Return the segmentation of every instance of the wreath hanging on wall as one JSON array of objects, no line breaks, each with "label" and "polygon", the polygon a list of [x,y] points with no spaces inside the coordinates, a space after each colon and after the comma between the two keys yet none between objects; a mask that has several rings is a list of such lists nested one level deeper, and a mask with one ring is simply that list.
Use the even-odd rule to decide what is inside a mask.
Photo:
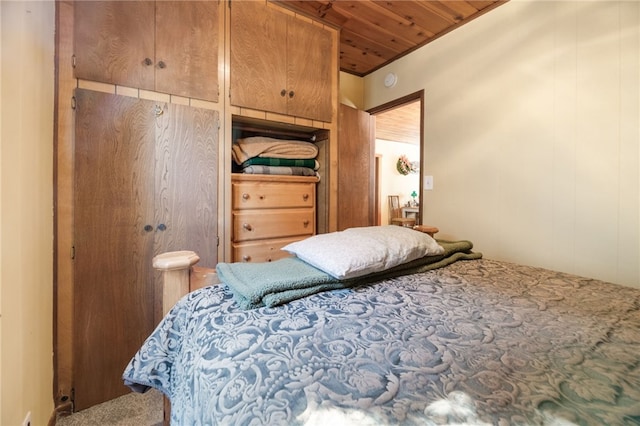
[{"label": "wreath hanging on wall", "polygon": [[417,169],[415,165],[411,162],[408,159],[405,155],[401,155],[397,161],[396,167],[398,172],[402,175],[407,175],[411,173],[416,173]]}]

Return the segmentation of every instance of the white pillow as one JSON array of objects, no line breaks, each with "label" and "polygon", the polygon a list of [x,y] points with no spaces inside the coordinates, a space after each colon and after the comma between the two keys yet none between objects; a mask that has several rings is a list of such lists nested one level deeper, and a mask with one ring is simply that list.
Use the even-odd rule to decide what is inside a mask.
[{"label": "white pillow", "polygon": [[425,256],[442,254],[445,250],[429,235],[409,228],[393,225],[350,228],[343,231],[316,235],[287,245],[282,249],[295,255],[302,260],[336,278],[341,279],[348,279],[386,270],[393,267]]}]

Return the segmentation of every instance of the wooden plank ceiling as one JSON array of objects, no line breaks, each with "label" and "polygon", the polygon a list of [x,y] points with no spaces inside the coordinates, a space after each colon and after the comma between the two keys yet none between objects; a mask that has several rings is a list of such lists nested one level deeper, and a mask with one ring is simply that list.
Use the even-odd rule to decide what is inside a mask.
[{"label": "wooden plank ceiling", "polygon": [[402,105],[375,115],[376,125],[376,139],[419,145],[420,141],[421,121],[422,121],[420,100]]},{"label": "wooden plank ceiling", "polygon": [[294,11],[322,21],[340,30],[340,70],[359,76],[364,76],[463,25],[509,0],[424,0],[418,1],[396,0],[270,0]]}]

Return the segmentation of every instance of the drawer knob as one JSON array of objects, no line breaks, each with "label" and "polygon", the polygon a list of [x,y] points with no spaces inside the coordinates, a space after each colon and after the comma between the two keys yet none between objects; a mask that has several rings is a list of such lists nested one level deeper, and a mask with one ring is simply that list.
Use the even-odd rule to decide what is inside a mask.
[{"label": "drawer knob", "polygon": [[242,258],[243,261],[245,262],[249,262],[251,260],[251,256],[247,255],[244,255]]},{"label": "drawer knob", "polygon": [[246,200],[250,199],[250,195],[247,193],[243,193],[242,195],[242,199],[245,200]]},{"label": "drawer knob", "polygon": [[309,199],[309,195],[308,194],[304,194],[302,197],[304,201],[307,201]]},{"label": "drawer knob", "polygon": [[305,228],[309,225],[310,221],[309,220],[305,220],[303,223],[303,224]]},{"label": "drawer knob", "polygon": [[241,226],[247,231],[252,231],[252,226],[250,224],[246,223],[245,223]]}]

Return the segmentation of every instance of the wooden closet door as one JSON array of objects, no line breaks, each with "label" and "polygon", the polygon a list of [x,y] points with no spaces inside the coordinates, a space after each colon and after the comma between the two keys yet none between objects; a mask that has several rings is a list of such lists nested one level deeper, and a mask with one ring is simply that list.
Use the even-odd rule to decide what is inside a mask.
[{"label": "wooden closet door", "polygon": [[188,97],[193,97],[218,102],[218,96],[219,14],[220,2],[213,0],[199,1],[157,1],[156,9],[156,91]]},{"label": "wooden closet door", "polygon": [[375,196],[375,175],[374,171],[375,145],[375,118],[366,112],[341,104],[339,108],[338,153],[338,209],[337,226],[339,231],[352,227],[371,226],[375,224],[374,206]]},{"label": "wooden closet door", "polygon": [[153,90],[154,86],[155,40],[155,1],[74,1],[74,54],[75,58],[74,75],[78,78]]},{"label": "wooden closet door", "polygon": [[129,360],[154,327],[154,293],[151,263],[154,235],[153,229],[154,211],[154,103],[126,97],[76,89],[75,163],[74,180],[74,245],[75,249],[73,301],[73,382],[76,410],[80,410],[129,392],[123,384],[121,375]]},{"label": "wooden closet door", "polygon": [[165,251],[186,250],[193,250],[200,256],[199,266],[214,268],[217,263],[217,207],[218,169],[218,125],[219,119],[217,111],[203,109],[179,105],[167,104],[156,118],[156,212],[156,237],[154,253],[158,254]]},{"label": "wooden closet door", "polygon": [[230,3],[231,12],[230,43],[230,97],[232,105],[285,114],[287,113],[287,20],[288,16],[258,1],[235,1]]}]

